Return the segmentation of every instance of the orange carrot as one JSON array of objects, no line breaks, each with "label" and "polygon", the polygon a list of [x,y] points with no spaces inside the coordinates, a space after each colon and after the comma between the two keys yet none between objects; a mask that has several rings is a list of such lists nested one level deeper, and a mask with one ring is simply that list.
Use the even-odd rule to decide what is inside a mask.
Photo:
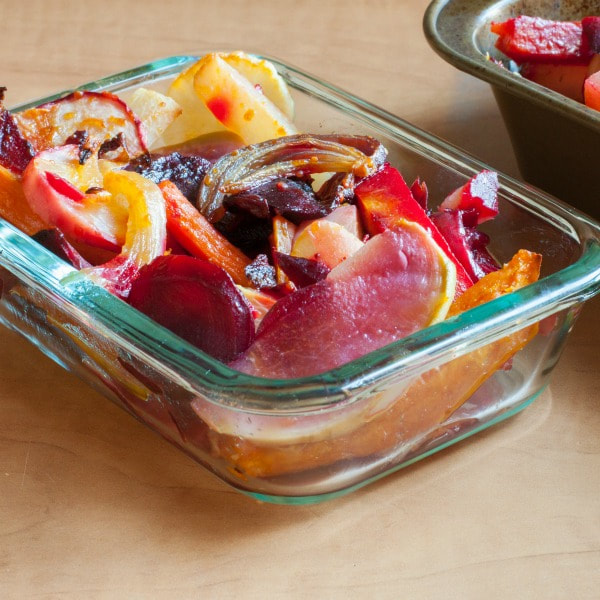
[{"label": "orange carrot", "polygon": [[163,181],[159,185],[166,203],[167,219],[167,230],[185,250],[194,256],[204,259],[223,268],[232,278],[235,283],[248,287],[252,286],[245,273],[245,267],[251,263],[250,259],[222,235],[210,223],[185,197],[171,181]]},{"label": "orange carrot", "polygon": [[50,227],[30,207],[25,197],[20,177],[0,165],[0,216],[27,234],[32,235],[43,229]]}]

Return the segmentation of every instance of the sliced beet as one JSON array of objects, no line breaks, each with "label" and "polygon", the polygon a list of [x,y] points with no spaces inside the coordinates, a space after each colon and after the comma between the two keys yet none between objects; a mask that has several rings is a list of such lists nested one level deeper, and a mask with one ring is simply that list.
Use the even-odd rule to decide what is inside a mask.
[{"label": "sliced beet", "polygon": [[349,202],[354,198],[355,176],[351,173],[336,173],[326,181],[323,184],[316,193],[317,199],[327,212],[330,212],[345,202]]},{"label": "sliced beet", "polygon": [[141,269],[131,288],[128,300],[130,304],[162,325],[215,358],[225,362],[231,361],[247,349],[255,337],[254,323],[250,306],[229,275],[221,268],[201,259],[180,255],[169,255],[156,258],[153,262]]},{"label": "sliced beet", "polygon": [[476,229],[477,221],[477,213],[475,209],[466,210],[448,209],[432,214],[431,218],[457,258],[473,280],[477,281],[488,273],[498,269],[499,265],[486,249],[490,239],[485,233]]},{"label": "sliced beet", "polygon": [[224,201],[224,206],[228,209],[235,213],[244,213],[252,216],[258,219],[268,219],[271,213],[269,205],[264,195],[254,192],[252,190],[233,196],[226,197]]},{"label": "sliced beet", "polygon": [[468,181],[466,184],[457,189],[447,197],[441,204],[439,210],[452,209],[467,210],[474,209],[476,212],[478,224],[482,223],[495,217],[498,213],[498,189],[499,185],[497,172],[488,170],[482,170]]},{"label": "sliced beet", "polygon": [[416,178],[410,188],[413,197],[424,210],[427,210],[428,206],[428,189],[425,181],[423,181],[419,178]]},{"label": "sliced beet", "polygon": [[299,257],[293,256],[275,251],[274,256],[277,266],[282,269],[289,279],[299,288],[305,287],[324,279],[330,271],[329,267],[320,261]]},{"label": "sliced beet", "polygon": [[0,165],[17,174],[21,174],[34,155],[33,149],[31,145],[22,135],[11,113],[5,109],[2,103],[4,93],[6,88],[0,87]]},{"label": "sliced beet", "polygon": [[247,212],[236,212],[226,211],[221,220],[214,224],[215,228],[230,242],[248,256],[255,256],[260,253],[267,253],[269,250],[269,237],[272,232],[272,225],[270,219],[266,219],[258,218]]},{"label": "sliced beet", "polygon": [[[316,219],[325,216],[329,211],[319,203],[311,186],[305,182],[297,179],[278,178],[235,195],[227,196],[224,200],[225,207],[234,210],[250,210],[250,207],[261,207],[261,212],[264,213],[264,207],[268,206],[271,213],[282,216],[296,224],[306,220]],[[255,216],[259,215],[251,211]],[[267,218],[268,214],[261,218]]]},{"label": "sliced beet", "polygon": [[259,254],[245,269],[245,275],[257,289],[264,289],[275,288],[277,284],[275,268],[269,264],[268,257],[264,254]]},{"label": "sliced beet", "polygon": [[167,252],[172,254],[183,255],[190,255],[182,245],[178,241],[175,236],[168,232],[167,231],[166,248]]},{"label": "sliced beet", "polygon": [[33,235],[32,238],[59,257],[67,262],[77,269],[90,267],[91,265],[67,240],[62,232],[57,228],[42,230]]},{"label": "sliced beet", "polygon": [[582,26],[583,34],[586,39],[591,52],[596,54],[600,54],[600,16],[587,16],[582,19]]}]

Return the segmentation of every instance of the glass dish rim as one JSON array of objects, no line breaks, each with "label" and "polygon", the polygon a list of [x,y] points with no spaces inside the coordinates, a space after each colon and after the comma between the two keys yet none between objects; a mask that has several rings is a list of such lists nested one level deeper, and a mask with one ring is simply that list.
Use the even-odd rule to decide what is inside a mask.
[{"label": "glass dish rim", "polygon": [[[538,104],[555,110],[575,121],[600,132],[600,111],[593,111],[580,103],[561,94],[522,77],[517,77],[505,69],[499,68],[488,61],[478,48],[474,38],[477,27],[486,20],[486,15],[496,5],[500,4],[502,0],[486,0],[486,9],[470,12],[464,16],[464,31],[469,33],[469,43],[460,44],[450,43],[440,33],[440,23],[444,22],[442,11],[457,4],[468,7],[473,6],[463,0],[433,0],[426,9],[423,20],[423,28],[425,35],[433,49],[455,67],[489,83]],[[470,24],[475,25],[471,30]]]},{"label": "glass dish rim", "polygon": [[[541,214],[583,245],[582,255],[575,263],[533,284],[432,326],[325,373],[296,379],[267,379],[240,373],[215,360],[88,280],[80,277],[64,277],[76,271],[8,223],[0,221],[0,238],[3,242],[0,265],[8,266],[34,288],[42,288],[93,324],[97,330],[118,342],[120,347],[140,356],[184,386],[202,394],[210,402],[244,412],[288,415],[336,409],[355,400],[359,393],[399,376],[410,377],[473,350],[592,296],[600,290],[600,226],[584,214],[541,192],[499,173],[501,188],[505,196],[526,210]],[[385,133],[391,139],[464,175],[475,173],[487,166],[468,154],[380,108],[275,57],[256,54],[273,62],[292,86]],[[108,90],[159,79],[191,63],[205,52],[167,57],[81,85],[74,89]],[[74,90],[64,90],[45,98],[18,105],[10,110],[22,110],[64,95]]]}]

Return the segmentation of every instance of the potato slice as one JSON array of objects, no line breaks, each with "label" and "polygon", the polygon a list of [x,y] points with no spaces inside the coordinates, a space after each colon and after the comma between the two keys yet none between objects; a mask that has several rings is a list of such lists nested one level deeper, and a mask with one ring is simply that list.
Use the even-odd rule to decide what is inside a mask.
[{"label": "potato slice", "polygon": [[196,92],[219,122],[242,138],[248,145],[279,137],[297,133],[295,126],[278,108],[235,69],[226,62],[216,53],[205,55],[194,78],[194,87]]},{"label": "potato slice", "polygon": [[182,110],[178,103],[172,98],[156,91],[145,88],[139,88],[134,93],[128,103],[129,107],[142,122],[145,131],[146,143],[150,149],[156,141],[173,121],[181,114]]},{"label": "potato slice", "polygon": [[[205,63],[206,56],[189,67],[178,76],[168,89],[167,95],[176,101],[182,109],[182,113],[165,132],[161,141],[166,145],[177,144],[211,132],[228,130],[212,113],[196,92],[194,85],[195,76]],[[290,121],[293,117],[294,111],[293,101],[285,83],[272,64],[265,60],[240,52],[216,54],[255,88],[256,92],[270,100]]]},{"label": "potato slice", "polygon": [[273,64],[266,60],[258,58],[240,51],[227,54],[223,53],[219,53],[220,57],[249,81],[254,87],[258,87],[262,92],[289,120],[293,121],[294,117],[294,103],[288,88],[284,80],[278,73]]}]

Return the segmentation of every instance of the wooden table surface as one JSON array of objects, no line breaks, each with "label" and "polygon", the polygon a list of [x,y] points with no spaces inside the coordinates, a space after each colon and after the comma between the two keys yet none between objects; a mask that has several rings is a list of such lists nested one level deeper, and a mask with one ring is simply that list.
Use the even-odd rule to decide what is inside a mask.
[{"label": "wooden table surface", "polygon": [[[551,386],[531,407],[505,424],[382,481],[336,501],[307,508],[263,505],[234,492],[114,405],[50,361],[15,334],[2,330],[0,341],[0,599],[195,598],[595,598],[600,597],[600,301],[587,304],[555,372]],[[517,174],[507,135],[488,86],[451,68],[428,47],[420,25],[427,1],[361,0],[280,0],[276,2],[226,1],[105,0],[97,2],[3,0],[0,4],[1,84],[7,86],[8,105],[41,96],[161,57],[224,44],[271,53],[350,90],[470,151],[501,171]]]}]

